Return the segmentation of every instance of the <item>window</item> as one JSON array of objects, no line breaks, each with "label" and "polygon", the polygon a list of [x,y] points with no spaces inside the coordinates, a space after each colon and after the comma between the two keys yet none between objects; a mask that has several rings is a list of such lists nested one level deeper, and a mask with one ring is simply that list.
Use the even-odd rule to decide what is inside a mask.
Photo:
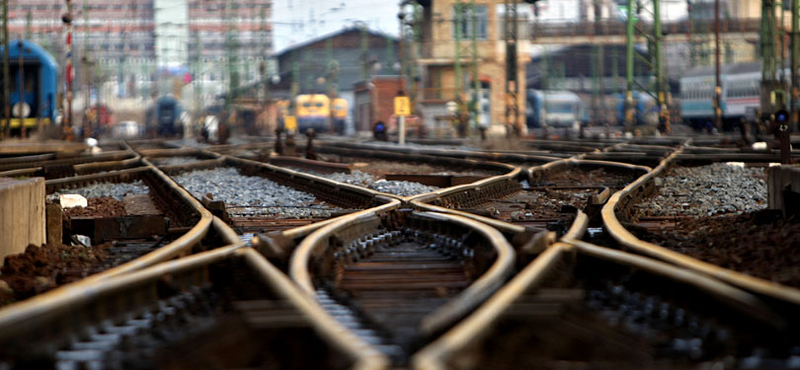
[{"label": "window", "polygon": [[[476,32],[476,38],[484,41],[487,37],[488,20],[487,7],[486,5],[475,5],[473,10],[473,6],[463,5],[461,7],[461,14],[458,14],[458,5],[454,5],[453,18],[453,37],[455,40],[457,29],[460,22],[460,37],[463,39],[469,39],[473,37],[473,32]],[[476,30],[473,30],[473,23],[475,22]]]}]

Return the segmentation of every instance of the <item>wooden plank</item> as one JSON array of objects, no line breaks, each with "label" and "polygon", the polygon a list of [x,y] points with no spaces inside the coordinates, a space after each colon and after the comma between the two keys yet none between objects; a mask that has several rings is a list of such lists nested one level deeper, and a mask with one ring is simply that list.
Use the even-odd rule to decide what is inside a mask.
[{"label": "wooden plank", "polygon": [[46,243],[45,188],[45,178],[37,177],[21,180],[17,180],[5,178],[0,178],[0,260],[4,260],[7,255],[22,253],[29,244],[40,245]]}]

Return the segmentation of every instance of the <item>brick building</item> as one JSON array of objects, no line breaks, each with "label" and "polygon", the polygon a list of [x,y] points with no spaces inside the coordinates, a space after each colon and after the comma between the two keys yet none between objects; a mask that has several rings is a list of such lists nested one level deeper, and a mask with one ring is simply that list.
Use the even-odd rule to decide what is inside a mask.
[{"label": "brick building", "polygon": [[[460,96],[463,101],[467,101],[472,93],[473,79],[470,72],[471,55],[465,51],[471,46],[473,33],[476,37],[478,61],[478,78],[481,89],[480,110],[479,115],[481,120],[488,120],[489,132],[493,134],[506,134],[506,101],[505,90],[506,68],[503,28],[503,0],[475,0],[475,10],[462,10],[461,18],[467,20],[462,24],[461,41],[462,54],[461,58],[462,72],[460,84],[456,83],[455,61],[456,49],[455,25],[457,0],[418,0],[423,9],[418,63],[421,73],[422,89],[418,107],[426,125],[431,128],[434,123],[432,118],[447,115],[446,105],[447,101],[454,101]],[[524,37],[526,24],[522,16],[518,30],[520,36],[518,46],[518,79],[523,92],[526,78],[524,65],[529,61],[529,56],[524,51],[529,49],[529,41]],[[524,127],[525,98],[524,93],[520,93],[517,100],[520,111],[518,127]],[[471,26],[474,15],[476,30]],[[524,2],[520,2],[519,8],[522,10]],[[461,86],[461,90],[457,91],[455,86]]]}]

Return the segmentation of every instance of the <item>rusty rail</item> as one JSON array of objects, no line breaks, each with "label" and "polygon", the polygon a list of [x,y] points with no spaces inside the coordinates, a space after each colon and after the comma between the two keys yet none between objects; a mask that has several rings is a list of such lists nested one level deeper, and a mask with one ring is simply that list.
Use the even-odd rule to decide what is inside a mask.
[{"label": "rusty rail", "polygon": [[[318,337],[334,350],[340,365],[353,369],[379,369],[387,367],[387,360],[340,325],[327,319],[326,315],[292,284],[285,275],[251,249],[243,249],[238,245],[231,245],[155,266],[130,274],[107,280],[100,283],[73,288],[67,293],[52,296],[22,309],[4,310],[0,316],[0,343],[4,343],[5,359],[12,358],[15,354],[9,350],[14,346],[45,341],[60,343],[83,332],[86,328],[138,314],[145,307],[149,307],[166,298],[161,288],[168,286],[172,295],[191,292],[192,287],[210,284],[225,284],[231,275],[248,274],[254,278],[247,281],[248,285],[260,287],[257,291],[264,295],[259,302],[274,301],[296,313],[295,318],[286,319],[300,322],[287,321],[284,325],[277,321],[270,328],[284,330],[295,327]],[[312,331],[307,331],[303,326],[310,326]],[[219,286],[224,290],[231,287]],[[27,342],[20,338],[30,338]],[[276,352],[275,356],[283,355]]]},{"label": "rusty rail", "polygon": [[602,209],[602,217],[606,228],[610,235],[622,246],[638,253],[653,257],[690,269],[697,271],[753,292],[796,304],[800,304],[800,289],[790,287],[728,269],[706,262],[685,255],[654,244],[643,241],[637,238],[622,225],[620,218],[629,219],[630,206],[654,191],[654,178],[661,175],[674,162],[687,160],[687,156],[683,155],[682,147],[663,160],[659,166],[613,195]]},{"label": "rusty rail", "polygon": [[[533,294],[547,281],[558,280],[564,266],[575,264],[575,260],[581,256],[636,271],[640,280],[646,279],[641,274],[657,277],[681,289],[695,291],[702,295],[714,297],[720,310],[730,312],[779,331],[784,327],[784,321],[768,309],[765,304],[753,295],[700,274],[647,258],[572,240],[568,243],[557,243],[543,253],[472,314],[435,341],[416,353],[412,361],[414,368],[428,370],[453,368],[466,369],[478,368],[477,356],[487,349],[481,343],[498,339],[490,336],[495,325],[506,315],[517,317],[524,315],[547,315],[533,308],[528,310],[509,312],[517,301],[523,299],[526,294]],[[519,361],[526,355],[526,351],[517,351],[514,356],[520,356]],[[464,363],[464,356],[474,359]],[[507,363],[516,362],[512,358]]]},{"label": "rusty rail", "polygon": [[[474,261],[479,265],[480,276],[467,287],[444,305],[432,308],[420,321],[419,328],[423,337],[430,336],[450,326],[477,306],[502,285],[506,278],[512,274],[515,256],[514,250],[499,232],[486,225],[459,216],[427,212],[414,212],[398,213],[395,209],[385,208],[383,210],[371,211],[358,215],[346,216],[319,229],[305,238],[291,257],[289,274],[302,290],[311,297],[318,298],[316,282],[335,277],[329,276],[331,264],[342,263],[342,256],[351,255],[363,243],[358,241],[364,236],[371,235],[386,226],[385,235],[401,232],[388,225],[397,225],[407,222],[429,223],[432,229],[442,233],[450,226],[472,231],[477,238],[483,239],[485,250],[475,250],[475,258],[491,258],[491,260]],[[475,242],[469,248],[477,248],[479,243]],[[403,257],[399,256],[396,261],[403,261]],[[357,253],[369,253],[368,249]]]}]

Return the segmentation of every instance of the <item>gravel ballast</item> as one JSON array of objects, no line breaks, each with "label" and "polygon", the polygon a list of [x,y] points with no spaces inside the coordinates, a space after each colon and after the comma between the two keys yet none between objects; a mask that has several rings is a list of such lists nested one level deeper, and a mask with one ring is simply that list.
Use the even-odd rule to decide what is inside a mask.
[{"label": "gravel ballast", "polygon": [[149,189],[141,180],[137,180],[131,183],[99,183],[79,188],[71,189],[63,189],[55,193],[56,195],[61,194],[79,194],[87,198],[111,197],[121,202],[126,195],[132,195],[149,194]]},{"label": "gravel ballast", "polygon": [[402,181],[390,181],[379,179],[368,173],[355,170],[350,174],[344,173],[323,174],[308,170],[300,169],[292,169],[299,172],[303,172],[333,180],[339,182],[366,187],[377,191],[400,196],[411,196],[431,192],[440,188],[426,185],[416,182]]},{"label": "gravel ballast", "polygon": [[760,168],[748,168],[722,163],[716,163],[711,165],[696,167],[676,167],[669,171],[667,175],[654,179],[660,192],[647,203],[643,203],[637,206],[640,217],[667,216],[712,216],[720,214],[738,214],[754,212],[766,208],[767,204],[767,186],[764,180],[764,170]]},{"label": "gravel ballast", "polygon": [[368,185],[372,189],[381,192],[401,196],[410,196],[432,192],[440,188],[439,187],[424,185],[419,183],[406,181],[392,181],[380,180]]},{"label": "gravel ballast", "polygon": [[164,157],[152,158],[151,162],[157,166],[163,166],[180,165],[192,163],[202,160],[196,157],[188,156],[175,156],[171,157]]},{"label": "gravel ballast", "polygon": [[205,170],[197,170],[176,175],[172,178],[199,200],[209,192],[215,199],[224,201],[229,213],[234,216],[248,216],[286,218],[304,218],[331,217],[331,212],[339,209],[317,201],[315,196],[274,182],[265,178],[254,176],[245,176],[239,173],[236,168],[227,167]]}]

